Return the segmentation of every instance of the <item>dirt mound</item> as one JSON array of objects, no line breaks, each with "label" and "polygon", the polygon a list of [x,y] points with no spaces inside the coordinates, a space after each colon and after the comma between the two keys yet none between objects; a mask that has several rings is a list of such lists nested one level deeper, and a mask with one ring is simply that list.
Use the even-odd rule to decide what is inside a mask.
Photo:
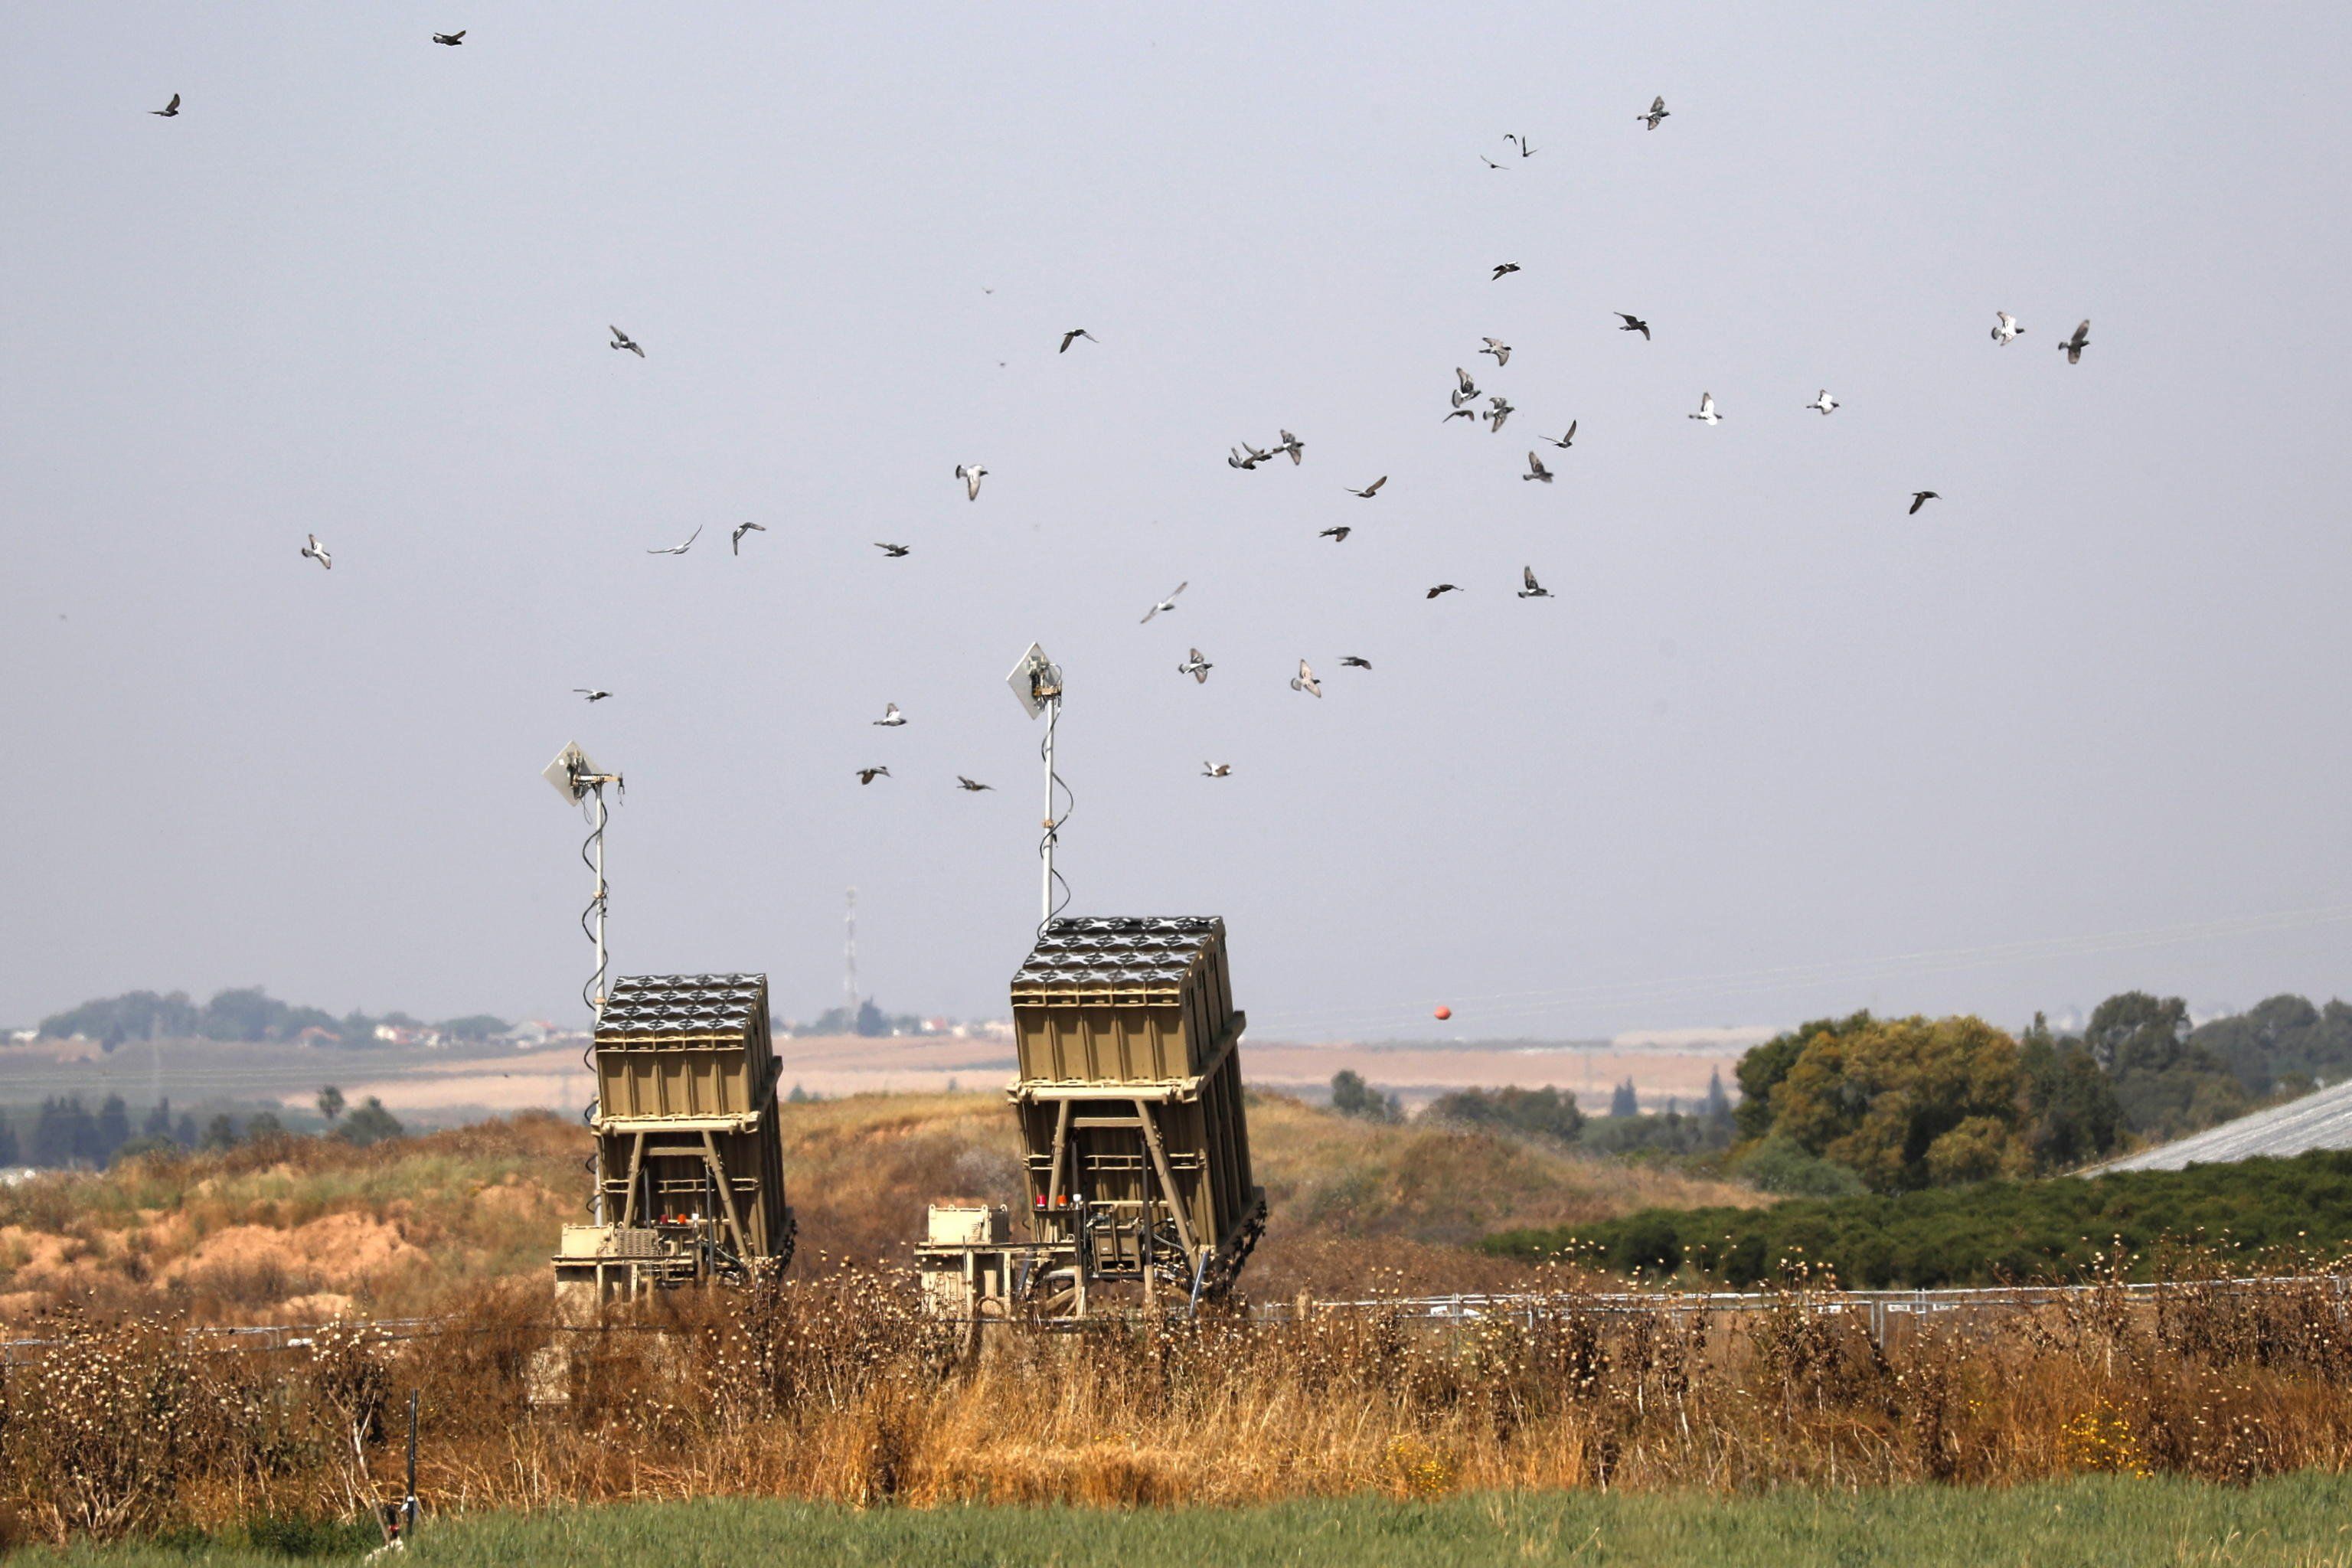
[{"label": "dirt mound", "polygon": [[255,1225],[234,1226],[205,1237],[189,1253],[162,1267],[156,1277],[164,1284],[219,1281],[225,1276],[261,1277],[275,1274],[297,1288],[350,1289],[394,1270],[431,1268],[432,1256],[407,1240],[396,1224],[352,1212],[329,1215],[287,1230]]}]

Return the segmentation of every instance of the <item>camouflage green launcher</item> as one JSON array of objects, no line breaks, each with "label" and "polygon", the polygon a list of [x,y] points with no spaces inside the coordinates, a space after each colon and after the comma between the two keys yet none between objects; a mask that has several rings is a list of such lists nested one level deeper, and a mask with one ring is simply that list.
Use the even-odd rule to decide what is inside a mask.
[{"label": "camouflage green launcher", "polygon": [[1168,1290],[1190,1303],[1229,1290],[1264,1227],[1265,1201],[1252,1173],[1237,1048],[1246,1017],[1233,1006],[1222,920],[1212,918],[1089,918],[1050,921],[1011,984],[1019,1075],[1009,1091],[1023,1137],[1031,1246],[1010,1245],[950,1205],[935,1211],[930,1239],[918,1252],[928,1297],[943,1314],[980,1318],[1010,1310],[1017,1300],[1043,1316],[1085,1316],[1093,1287],[1124,1282],[1140,1287],[1148,1302]]},{"label": "camouflage green launcher", "polygon": [[635,1297],[646,1289],[718,1278],[744,1283],[782,1271],[793,1256],[796,1222],[785,1196],[776,1092],[780,1068],[772,1045],[766,978],[758,974],[628,976],[618,980],[599,1017],[591,1051],[598,1097],[590,1125],[595,1136],[596,1225],[564,1226],[562,1249],[554,1261],[559,1297],[583,1305]]}]

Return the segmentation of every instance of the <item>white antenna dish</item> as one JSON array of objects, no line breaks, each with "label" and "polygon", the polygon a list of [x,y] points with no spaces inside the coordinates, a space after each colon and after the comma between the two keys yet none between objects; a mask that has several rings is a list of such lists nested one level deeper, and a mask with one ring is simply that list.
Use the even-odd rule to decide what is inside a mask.
[{"label": "white antenna dish", "polygon": [[1048,704],[1058,700],[1062,694],[1062,671],[1047,657],[1040,645],[1033,643],[1008,676],[1008,685],[1029,716],[1034,720],[1045,712]]},{"label": "white antenna dish", "polygon": [[576,805],[584,800],[590,793],[591,781],[601,782],[606,777],[592,762],[577,743],[568,744],[541,773],[568,802]]}]

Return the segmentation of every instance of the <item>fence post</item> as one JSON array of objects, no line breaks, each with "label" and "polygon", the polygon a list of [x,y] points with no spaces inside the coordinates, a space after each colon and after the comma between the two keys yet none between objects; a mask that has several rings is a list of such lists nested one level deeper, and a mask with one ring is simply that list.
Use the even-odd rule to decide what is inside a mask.
[{"label": "fence post", "polygon": [[409,1399],[404,1493],[401,1506],[402,1523],[400,1534],[404,1543],[412,1534],[418,1521],[420,1507],[416,1493],[417,1429],[420,1390],[413,1389]]}]

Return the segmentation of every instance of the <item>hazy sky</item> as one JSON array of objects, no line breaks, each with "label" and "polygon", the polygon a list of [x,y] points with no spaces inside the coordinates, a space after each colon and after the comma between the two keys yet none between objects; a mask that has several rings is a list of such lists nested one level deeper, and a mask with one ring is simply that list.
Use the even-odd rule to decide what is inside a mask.
[{"label": "hazy sky", "polygon": [[[570,739],[629,779],[610,837],[615,970],[765,969],[788,1015],[837,998],[843,889],[859,888],[862,976],[885,1006],[993,1016],[1035,918],[1036,729],[1001,684],[1032,638],[1066,668],[1065,865],[1079,912],[1223,913],[1255,1035],[1427,1033],[1438,1002],[1470,1036],[1767,1022],[1862,1005],[2022,1017],[2143,984],[2211,1005],[2352,988],[2345,411],[2348,15],[2340,7],[917,7],[443,5],[38,6],[12,16],[0,83],[0,472],[5,472],[0,704],[7,748],[0,1022],[126,988],[253,984],[327,1006],[581,1017],[581,825],[538,775]],[[1519,408],[1501,434],[1440,420],[1457,364]],[[1289,427],[1306,463],[1237,473],[1224,452]],[[1553,486],[1522,482],[1527,449],[1575,419]],[[2071,369],[2052,345],[2087,314],[2093,346]],[[1196,642],[1217,666],[1205,688],[1173,670]],[[1325,677],[1319,703],[1286,685],[1302,655]],[[976,505],[950,475],[966,460],[992,470]],[[331,574],[295,553],[313,530],[335,552]],[[1511,596],[1530,563],[1557,597]],[[1136,623],[1180,579],[1178,612]],[[1996,349],[1997,308],[2029,333]]]}]

